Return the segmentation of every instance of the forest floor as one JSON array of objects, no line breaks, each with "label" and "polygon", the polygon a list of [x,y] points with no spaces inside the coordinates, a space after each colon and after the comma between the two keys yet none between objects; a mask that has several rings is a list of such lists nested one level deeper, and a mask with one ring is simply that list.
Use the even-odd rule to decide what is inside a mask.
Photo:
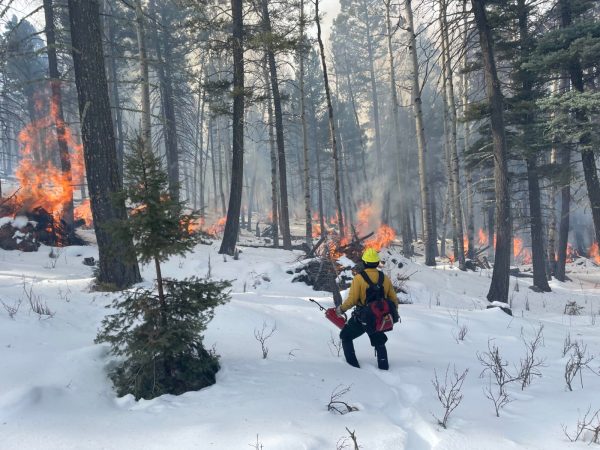
[{"label": "forest floor", "polygon": [[[590,365],[597,373],[600,368],[600,269],[590,262],[569,265],[571,283],[551,282],[552,293],[539,294],[528,289],[531,279],[510,277],[513,318],[496,309],[485,309],[491,271],[461,272],[449,265],[427,268],[418,260],[408,262],[391,251],[382,251],[383,260],[401,259],[405,267],[386,270],[411,276],[403,300],[413,303],[400,306],[402,321],[388,334],[389,372],[379,371],[366,335],[355,341],[361,369],[349,367],[335,346],[338,331],[308,299],[312,297],[325,305],[333,304],[330,295],[290,281],[294,277],[285,272],[301,258],[300,252],[244,247],[238,261],[218,254],[218,244],[200,245],[186,257],[175,257],[165,264],[165,275],[174,277],[205,276],[211,265],[212,277],[233,280],[232,301],[218,308],[205,336],[205,346],[216,348],[222,366],[216,384],[200,391],[136,402],[131,396],[116,397],[106,372],[114,363],[106,345],[93,344],[95,335],[114,295],[90,291],[92,269],[82,264],[82,258],[98,254],[94,246],[59,249],[57,258],[49,258],[50,248],[42,247],[38,253],[0,252],[0,298],[8,307],[22,303],[12,319],[0,303],[0,449],[248,449],[324,449],[351,448],[347,426],[363,449],[590,449],[585,442],[569,443],[562,426],[573,432],[587,408],[600,409],[600,377],[586,369],[574,382],[572,393],[565,386],[563,348],[566,335],[587,345],[588,354],[598,356]],[[483,394],[490,381],[477,357],[496,344],[512,373],[525,353],[523,339],[530,340],[542,324],[544,340],[538,356],[545,360],[540,375],[524,390],[515,382],[508,387],[511,402],[496,415],[492,402]],[[463,388],[464,398],[443,430],[433,416],[443,416],[432,382],[435,370],[442,380],[449,364],[459,372],[469,369]],[[342,399],[359,410],[341,416],[326,409],[333,391],[350,387]],[[276,324],[276,332],[267,340],[268,356],[265,360],[255,335],[264,325],[268,331]],[[41,318],[30,310],[29,298],[49,307],[53,317]],[[575,301],[582,308],[579,315],[564,315],[565,303]],[[143,269],[146,287],[151,285],[153,271],[147,267]],[[463,324],[468,331],[463,341],[456,338]]]}]

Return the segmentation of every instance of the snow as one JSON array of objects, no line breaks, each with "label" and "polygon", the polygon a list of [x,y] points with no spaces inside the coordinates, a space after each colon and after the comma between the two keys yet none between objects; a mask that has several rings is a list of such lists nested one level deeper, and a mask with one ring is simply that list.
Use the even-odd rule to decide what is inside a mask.
[{"label": "snow", "polygon": [[6,225],[7,224],[12,224],[10,225],[17,229],[21,229],[26,226],[29,221],[27,217],[23,216],[16,216],[15,218],[7,216],[5,217],[0,218],[0,227],[2,227]]},{"label": "snow", "polygon": [[[130,395],[117,399],[106,373],[114,362],[106,345],[97,345],[92,341],[114,295],[90,291],[92,269],[82,264],[83,257],[98,256],[95,246],[61,248],[54,260],[47,246],[34,253],[0,251],[0,299],[10,307],[22,302],[13,319],[0,307],[0,449],[236,449],[254,447],[257,441],[266,449],[334,449],[350,428],[363,449],[566,449],[589,448],[586,443],[571,444],[563,434],[562,424],[573,430],[580,412],[600,408],[600,378],[589,371],[583,372],[583,389],[577,379],[572,392],[565,390],[563,344],[566,334],[587,344],[590,354],[600,354],[600,320],[595,319],[600,307],[600,270],[593,265],[571,265],[571,283],[551,282],[552,293],[536,293],[528,289],[531,279],[511,277],[512,318],[497,308],[485,309],[491,271],[461,272],[448,264],[430,268],[384,250],[385,270],[393,277],[400,273],[410,275],[403,300],[413,304],[401,305],[402,320],[388,336],[389,372],[379,371],[366,335],[354,341],[361,369],[350,368],[330,343],[338,331],[308,298],[330,307],[332,297],[300,283],[291,283],[292,276],[285,272],[302,257],[299,252],[243,247],[238,261],[218,255],[218,244],[198,247],[189,256],[172,258],[164,267],[165,276],[207,275],[210,264],[213,277],[233,280],[232,301],[218,308],[204,338],[222,357],[216,384],[200,391],[136,402]],[[516,384],[508,388],[513,401],[500,411],[500,418],[482,391],[489,382],[476,355],[487,351],[489,342],[496,344],[511,369],[525,355],[521,334],[530,339],[541,324],[544,336],[542,376],[523,391]],[[463,389],[464,400],[450,417],[447,430],[441,429],[433,415],[443,415],[431,382],[435,370],[442,378],[448,365],[469,370]],[[332,392],[340,385],[351,387],[343,399],[360,410],[341,416],[326,410]],[[267,342],[268,358],[264,360],[253,332],[276,324],[276,332]],[[32,286],[33,295],[55,314],[50,318],[40,318],[30,310],[26,292]],[[564,305],[573,300],[585,308],[580,316],[563,315]],[[464,341],[454,339],[463,324],[469,329]],[[147,287],[152,279],[152,267],[142,270]],[[400,269],[390,261],[394,257],[405,265]]]}]

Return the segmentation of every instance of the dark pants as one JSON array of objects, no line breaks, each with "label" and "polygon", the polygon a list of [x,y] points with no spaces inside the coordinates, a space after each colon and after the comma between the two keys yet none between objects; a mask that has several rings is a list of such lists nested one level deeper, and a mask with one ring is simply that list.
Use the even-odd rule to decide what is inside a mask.
[{"label": "dark pants", "polygon": [[[340,333],[340,338],[342,341],[347,340],[351,341],[362,335],[366,332],[366,327],[359,322],[353,315],[348,321]],[[375,347],[383,345],[387,342],[387,336],[382,332],[375,332],[375,333],[368,335],[372,346]]]},{"label": "dark pants", "polygon": [[[340,337],[346,361],[351,365],[355,367],[360,367],[356,357],[353,344],[353,340],[362,335],[366,332],[366,327],[359,322],[353,315],[348,321],[340,333]],[[377,354],[378,366],[381,369],[388,370],[387,351],[385,345],[388,338],[383,332],[376,332],[368,335],[372,346],[375,348]]]}]

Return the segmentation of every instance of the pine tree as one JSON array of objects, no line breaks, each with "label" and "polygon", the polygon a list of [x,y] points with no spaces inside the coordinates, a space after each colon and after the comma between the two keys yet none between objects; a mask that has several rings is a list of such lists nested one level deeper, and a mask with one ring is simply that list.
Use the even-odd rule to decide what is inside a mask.
[{"label": "pine tree", "polygon": [[124,357],[124,362],[110,375],[119,395],[132,394],[137,398],[152,398],[165,393],[177,394],[214,384],[219,365],[217,356],[203,347],[201,334],[212,317],[214,308],[228,300],[227,290],[231,283],[224,281],[216,282],[194,278],[179,280],[163,279],[160,264],[173,255],[182,255],[191,250],[197,240],[189,228],[194,216],[182,213],[182,204],[169,197],[169,179],[161,166],[161,162],[139,136],[125,162],[125,186],[123,194],[134,208],[128,219],[114,225],[115,237],[122,233],[133,236],[135,240],[134,250],[141,263],[155,263],[157,282],[157,293],[152,289],[140,289],[127,293],[111,304],[117,312],[105,318],[96,341],[110,343],[113,355]]}]

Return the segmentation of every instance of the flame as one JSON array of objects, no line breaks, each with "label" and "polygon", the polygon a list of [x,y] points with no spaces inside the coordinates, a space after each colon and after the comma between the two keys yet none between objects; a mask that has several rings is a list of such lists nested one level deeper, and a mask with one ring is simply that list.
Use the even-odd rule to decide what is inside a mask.
[{"label": "flame", "polygon": [[[52,97],[50,101],[48,114],[28,124],[20,130],[17,137],[20,147],[22,159],[15,173],[20,185],[20,189],[16,197],[18,202],[28,209],[40,207],[53,214],[56,221],[62,217],[64,205],[73,201],[73,184],[82,184],[84,179],[83,146],[76,141],[70,128],[58,118],[59,106],[57,99]],[[62,170],[54,165],[54,161],[58,152],[58,137],[55,124],[64,128],[64,141],[69,149],[71,162],[71,174],[63,174]],[[36,109],[40,114],[43,110],[45,103],[39,96],[35,102]]]},{"label": "flame", "polygon": [[468,253],[469,247],[468,237],[465,233],[463,236],[463,248],[466,256],[467,251]]},{"label": "flame", "polygon": [[226,219],[226,216],[220,218],[212,225],[206,230],[208,233],[216,236],[222,234],[224,231],[227,218]]},{"label": "flame", "polygon": [[597,264],[600,264],[600,254],[599,247],[597,242],[594,242],[590,248],[588,252],[589,257]]},{"label": "flame", "polygon": [[315,238],[319,238],[321,235],[321,229],[320,224],[316,223],[313,223],[312,226],[312,237]]},{"label": "flame", "polygon": [[478,245],[483,246],[488,245],[489,240],[487,234],[480,228],[478,231]]},{"label": "flame", "polygon": [[378,251],[385,247],[387,247],[392,243],[396,236],[395,230],[386,224],[382,224],[377,230],[374,236],[365,242],[365,247],[371,247]]},{"label": "flame", "polygon": [[532,264],[532,255],[529,249],[524,247],[523,240],[518,237],[513,237],[513,253],[516,261],[518,258],[522,264]]},{"label": "flame", "polygon": [[81,204],[74,208],[74,218],[77,220],[84,220],[86,227],[93,227],[93,220],[90,203],[90,198],[84,200]]}]

